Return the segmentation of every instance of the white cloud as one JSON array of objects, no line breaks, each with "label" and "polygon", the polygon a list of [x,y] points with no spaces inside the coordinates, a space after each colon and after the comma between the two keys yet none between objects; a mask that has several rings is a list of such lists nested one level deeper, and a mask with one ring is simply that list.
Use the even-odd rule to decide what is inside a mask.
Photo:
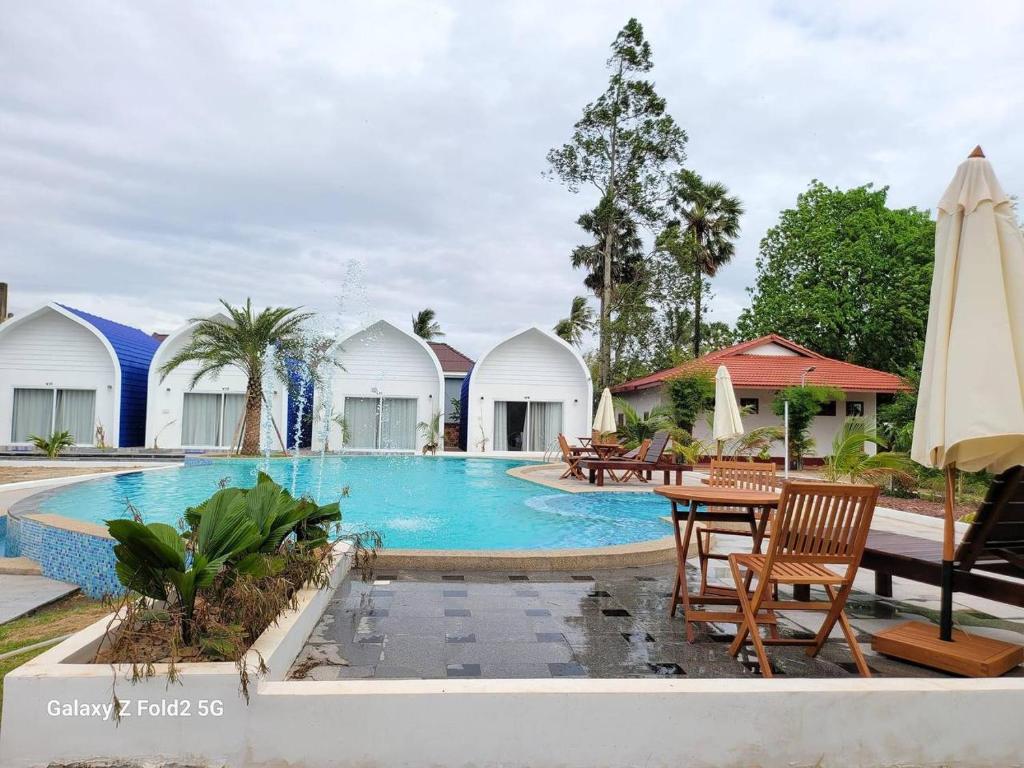
[{"label": "white cloud", "polygon": [[[11,282],[13,311],[55,298],[154,330],[165,330],[227,297],[334,310],[338,295],[365,296],[365,311],[402,323],[423,305],[437,308],[450,342],[476,355],[499,336],[528,323],[553,325],[582,287],[567,260],[579,236],[573,220],[591,202],[541,178],[546,150],[565,141],[583,105],[603,89],[608,44],[625,20],[622,3],[566,2],[209,3],[148,5],[110,2],[8,4],[0,30],[0,278]],[[744,305],[760,237],[812,178],[846,186],[869,182],[890,186],[893,204],[931,207],[967,150],[981,142],[1009,191],[1024,192],[1024,160],[1016,145],[1024,110],[1019,82],[1024,10],[1000,3],[713,4],[640,2],[628,7],[643,23],[654,48],[656,85],[690,136],[688,165],[741,195],[747,210],[736,259],[716,277],[713,317],[732,321]],[[349,285],[353,259],[362,265],[363,285]]]}]

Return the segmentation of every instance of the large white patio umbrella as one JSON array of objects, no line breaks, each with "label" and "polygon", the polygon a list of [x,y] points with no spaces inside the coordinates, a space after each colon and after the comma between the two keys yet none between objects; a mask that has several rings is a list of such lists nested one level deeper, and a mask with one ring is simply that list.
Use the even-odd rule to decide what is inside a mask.
[{"label": "large white patio umbrella", "polygon": [[938,205],[934,267],[927,332],[911,456],[917,463],[946,470],[946,481],[942,603],[940,635],[943,640],[952,640],[952,591],[954,539],[953,482],[956,469],[1001,471],[1024,462],[1024,242],[1009,201],[979,146],[959,168]]},{"label": "large white patio umbrella", "polygon": [[602,393],[593,421],[593,429],[601,433],[615,433],[617,428],[614,411],[612,395],[609,388],[605,388]]},{"label": "large white patio umbrella", "polygon": [[725,365],[720,365],[716,373],[716,382],[715,401],[713,417],[713,438],[716,442],[718,458],[721,458],[723,442],[743,434],[744,430],[729,372]]}]

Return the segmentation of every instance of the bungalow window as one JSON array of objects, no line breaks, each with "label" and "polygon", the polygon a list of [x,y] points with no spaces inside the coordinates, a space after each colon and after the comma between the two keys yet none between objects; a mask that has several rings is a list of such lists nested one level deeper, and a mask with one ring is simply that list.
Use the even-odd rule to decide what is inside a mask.
[{"label": "bungalow window", "polygon": [[846,417],[863,417],[865,414],[864,401],[846,401]]},{"label": "bungalow window", "polygon": [[16,443],[27,443],[31,436],[47,436],[58,431],[68,431],[76,444],[92,444],[95,433],[95,390],[64,389],[16,388],[14,392],[11,440]]},{"label": "bungalow window", "polygon": [[244,394],[185,392],[183,401],[182,424],[182,445],[192,447],[226,447],[234,444],[240,432],[244,415],[245,399]]},{"label": "bungalow window", "polygon": [[836,401],[833,400],[822,404],[818,414],[820,416],[836,416],[837,410]]},{"label": "bungalow window", "polygon": [[751,398],[740,398],[739,405],[742,412],[751,415],[755,415],[759,413],[759,399],[755,397]]}]

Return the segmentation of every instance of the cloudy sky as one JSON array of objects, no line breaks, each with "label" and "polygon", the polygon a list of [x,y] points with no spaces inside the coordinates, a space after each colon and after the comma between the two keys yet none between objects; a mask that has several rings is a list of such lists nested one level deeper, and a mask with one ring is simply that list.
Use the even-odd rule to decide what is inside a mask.
[{"label": "cloudy sky", "polygon": [[595,202],[543,178],[546,150],[565,141],[584,104],[604,90],[608,45],[631,11],[643,23],[654,50],[656,85],[689,137],[687,165],[738,193],[748,208],[736,259],[716,280],[713,317],[731,322],[746,303],[760,237],[813,177],[832,185],[886,184],[893,204],[932,208],[960,160],[981,142],[1010,194],[1024,194],[1024,4],[972,2],[743,3],[541,2],[64,2],[1,0],[0,10],[0,279],[11,283],[11,310],[17,313],[55,299],[151,330],[171,330],[188,317],[208,312],[218,298],[301,305],[350,317],[382,316],[405,325],[421,306],[434,306],[451,343],[476,356],[500,336],[528,324],[551,325],[566,312],[583,276],[569,268],[568,253],[579,240],[574,218]]}]

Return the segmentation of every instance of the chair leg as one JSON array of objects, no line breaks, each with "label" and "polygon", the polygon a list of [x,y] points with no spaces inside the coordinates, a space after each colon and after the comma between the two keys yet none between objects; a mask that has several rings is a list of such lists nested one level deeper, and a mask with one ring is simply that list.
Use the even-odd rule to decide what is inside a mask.
[{"label": "chair leg", "polygon": [[707,588],[708,566],[708,561],[707,554],[710,549],[710,534],[707,535],[708,541],[704,541],[704,534],[707,533],[705,529],[697,528],[695,532],[696,534],[698,557],[701,574],[700,587],[700,593],[704,594]]},{"label": "chair leg", "polygon": [[[856,634],[845,613],[845,597],[841,597],[843,608],[840,612],[838,619],[841,628],[846,639],[855,663],[859,673],[862,677],[872,677],[871,672],[869,667],[857,641]],[[834,591],[829,585],[825,587],[831,599],[836,599]]]},{"label": "chair leg", "polygon": [[[752,603],[745,589],[739,588],[737,594],[744,620],[742,625],[737,628],[737,634],[729,649],[730,654],[735,657],[740,651],[748,633],[758,658],[762,677],[769,678],[773,677],[765,647],[760,636],[756,619],[756,615],[764,594],[766,581],[760,578]],[[730,558],[730,565],[735,583],[739,587],[742,582],[738,563]]]},{"label": "chair leg", "polygon": [[827,595],[832,603],[824,621],[813,642],[806,650],[806,654],[811,657],[815,657],[822,649],[828,637],[843,611],[846,598],[850,590],[849,585],[843,585],[838,594],[828,585],[823,585]]}]

